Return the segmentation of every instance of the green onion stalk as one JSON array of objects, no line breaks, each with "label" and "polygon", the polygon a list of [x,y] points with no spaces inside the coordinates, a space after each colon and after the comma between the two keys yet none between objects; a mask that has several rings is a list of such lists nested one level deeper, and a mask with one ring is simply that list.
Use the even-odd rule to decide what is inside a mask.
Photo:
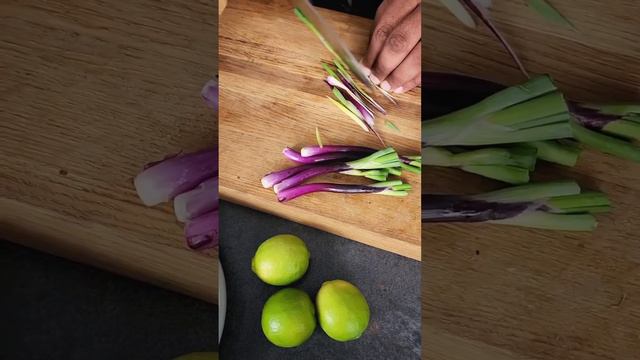
[{"label": "green onion stalk", "polygon": [[510,225],[552,230],[579,231],[591,231],[595,229],[597,224],[594,214],[610,211],[611,207],[610,200],[601,192],[582,192],[580,186],[573,181],[560,181],[556,182],[537,183],[517,186],[477,195],[422,194],[422,222],[428,223],[449,222],[483,222],[495,224]]},{"label": "green onion stalk", "polygon": [[422,143],[428,146],[450,146],[455,145],[472,146],[541,141],[557,139],[570,138],[572,134],[570,123],[571,116],[563,96],[557,89],[549,76],[539,76],[522,85],[510,87],[500,91],[469,107],[429,120],[422,122]]},{"label": "green onion stalk", "polygon": [[640,162],[640,149],[634,142],[640,141],[640,105],[634,104],[585,104],[570,102],[569,104],[574,120],[571,125],[574,138],[583,144],[609,154],[629,160]]},{"label": "green onion stalk", "polygon": [[422,149],[422,165],[459,168],[464,171],[512,184],[521,184],[528,183],[530,178],[530,172],[534,170],[537,157],[537,150],[533,147],[520,145],[505,147],[490,147],[478,149],[462,149],[451,147],[441,147],[427,146]]}]

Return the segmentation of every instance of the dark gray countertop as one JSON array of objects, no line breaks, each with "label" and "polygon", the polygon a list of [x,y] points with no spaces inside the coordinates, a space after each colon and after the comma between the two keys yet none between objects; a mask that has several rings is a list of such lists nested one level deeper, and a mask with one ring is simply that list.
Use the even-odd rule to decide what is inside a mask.
[{"label": "dark gray countertop", "polygon": [[0,240],[0,349],[0,359],[15,360],[88,360],[130,360],[167,360],[183,354],[195,351],[215,351],[217,347],[217,306],[133,280]]},{"label": "dark gray countertop", "polygon": [[[221,246],[220,257],[225,270],[228,298],[226,323],[220,348],[221,359],[227,360],[346,359],[352,360],[365,359],[420,359],[420,275],[421,267],[419,262],[390,253],[312,228],[263,213],[224,202],[221,208]],[[281,349],[268,342],[261,330],[260,319],[263,305],[267,298],[281,288],[265,284],[254,275],[250,267],[251,259],[260,243],[270,237],[282,233],[289,233],[299,236],[306,242],[311,254],[310,266],[304,278],[290,286],[306,290],[313,300],[321,284],[326,280],[343,279],[353,283],[361,290],[369,302],[371,313],[369,328],[361,338],[355,341],[342,343],[331,340],[318,325],[315,334],[304,344],[294,349]]]}]

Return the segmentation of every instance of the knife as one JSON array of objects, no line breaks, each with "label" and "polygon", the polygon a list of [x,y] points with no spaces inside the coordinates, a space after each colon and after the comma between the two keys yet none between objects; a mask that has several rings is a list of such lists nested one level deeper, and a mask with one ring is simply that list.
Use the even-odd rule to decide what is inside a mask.
[{"label": "knife", "polygon": [[317,30],[324,39],[335,52],[356,76],[358,78],[365,84],[370,87],[372,87],[373,83],[364,72],[362,67],[334,29],[316,10],[314,6],[307,0],[290,0],[294,7],[298,8]]}]

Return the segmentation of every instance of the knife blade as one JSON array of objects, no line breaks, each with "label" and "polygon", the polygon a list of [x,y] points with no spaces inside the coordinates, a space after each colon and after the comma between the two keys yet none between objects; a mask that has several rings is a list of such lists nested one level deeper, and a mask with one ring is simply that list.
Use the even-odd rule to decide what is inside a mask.
[{"label": "knife blade", "polygon": [[365,73],[353,54],[342,40],[335,29],[316,10],[309,0],[290,0],[294,7],[298,8],[313,25],[324,39],[333,49],[336,53],[352,72],[359,79],[366,85],[370,87],[374,86],[372,82]]}]

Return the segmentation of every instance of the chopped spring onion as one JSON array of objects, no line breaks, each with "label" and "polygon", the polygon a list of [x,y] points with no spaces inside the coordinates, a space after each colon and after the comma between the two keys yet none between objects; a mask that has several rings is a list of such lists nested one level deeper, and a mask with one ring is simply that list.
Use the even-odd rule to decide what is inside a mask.
[{"label": "chopped spring onion", "polygon": [[363,89],[358,85],[356,81],[351,77],[346,69],[341,65],[337,62],[334,62],[337,68],[339,75],[339,79],[348,87],[353,91],[363,98],[371,106],[381,113],[386,114],[385,109],[377,102]]},{"label": "chopped spring onion", "polygon": [[369,133],[369,129],[367,125],[360,117],[355,114],[347,107],[342,103],[339,101],[337,101],[330,97],[326,97],[330,100],[342,111],[352,119],[357,124],[364,130]]},{"label": "chopped spring onion", "polygon": [[586,128],[575,122],[571,122],[571,127],[574,138],[586,145],[594,148],[606,153],[637,162],[640,162],[640,149],[632,143],[627,141],[603,134]]},{"label": "chopped spring onion", "polygon": [[169,157],[164,160],[151,163],[135,178],[134,182],[138,195],[144,204],[148,206],[153,206],[173,199],[175,216],[180,222],[185,222],[185,237],[187,245],[191,248],[199,250],[217,246],[218,240],[217,210],[218,206],[218,180],[217,176],[218,162],[218,149],[207,149],[198,152],[176,155]]},{"label": "chopped spring onion", "polygon": [[581,153],[581,149],[577,145],[566,140],[558,141],[553,141],[539,141],[524,143],[527,145],[537,149],[537,156],[539,159],[558,164],[571,167],[575,166]]},{"label": "chopped spring onion", "polygon": [[336,105],[366,131],[372,131],[383,145],[386,146],[383,140],[375,128],[375,120],[373,112],[367,105],[361,96],[356,92],[356,88],[348,83],[343,76],[341,77],[342,81],[331,75],[334,72],[330,72],[325,81],[331,87],[335,100],[330,98]]},{"label": "chopped spring onion", "polygon": [[395,130],[396,131],[400,131],[400,130],[395,123],[390,120],[386,119],[385,120],[385,125],[391,129]]}]

